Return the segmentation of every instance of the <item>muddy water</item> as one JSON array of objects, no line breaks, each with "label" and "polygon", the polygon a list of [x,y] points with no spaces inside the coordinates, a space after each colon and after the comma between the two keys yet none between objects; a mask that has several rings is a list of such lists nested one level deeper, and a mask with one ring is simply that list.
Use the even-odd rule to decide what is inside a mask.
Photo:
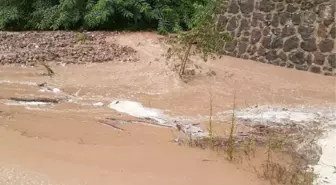
[{"label": "muddy water", "polygon": [[[4,66],[0,68],[0,103],[0,144],[1,148],[0,163],[4,170],[0,170],[0,183],[9,184],[13,182],[21,184],[29,184],[28,180],[21,177],[26,176],[35,180],[36,184],[118,184],[224,184],[269,184],[261,179],[249,168],[243,165],[228,163],[223,156],[206,151],[177,146],[172,140],[180,134],[173,129],[137,124],[128,124],[140,121],[124,112],[111,109],[107,106],[116,100],[124,100],[138,102],[145,108],[156,109],[173,120],[189,124],[200,123],[202,128],[207,126],[202,125],[209,115],[209,99],[213,96],[214,121],[222,125],[226,125],[233,105],[233,94],[237,93],[235,105],[238,110],[242,109],[240,116],[250,119],[260,119],[257,115],[245,110],[245,108],[267,105],[284,108],[307,107],[317,108],[335,106],[335,78],[298,71],[226,57],[220,60],[211,61],[207,64],[199,63],[205,70],[209,68],[216,71],[216,76],[210,78],[204,72],[186,84],[181,82],[168,66],[162,56],[165,50],[154,33],[141,33],[127,34],[113,35],[106,41],[128,45],[138,51],[139,62],[114,62],[102,64],[72,65],[51,65],[57,75],[51,79],[40,75],[44,69],[38,68]],[[17,103],[7,100],[12,97],[44,97],[62,99],[61,103],[44,105],[10,104]],[[292,119],[294,114],[283,112],[279,114],[268,111],[268,118],[283,120]],[[314,109],[309,109],[308,118],[315,119],[313,115]],[[49,88],[43,88],[36,86],[46,81]],[[113,122],[113,120],[124,120],[122,124]],[[14,168],[11,178],[7,172]],[[316,117],[325,119],[325,114]],[[13,176],[18,181],[11,181]],[[115,129],[111,124],[121,129]]]}]

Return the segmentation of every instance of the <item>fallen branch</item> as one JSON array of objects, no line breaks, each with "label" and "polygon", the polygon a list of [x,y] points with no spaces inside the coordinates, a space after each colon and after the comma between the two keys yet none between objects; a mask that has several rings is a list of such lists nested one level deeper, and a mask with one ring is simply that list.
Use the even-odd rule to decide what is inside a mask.
[{"label": "fallen branch", "polygon": [[32,97],[34,98],[25,98],[15,97],[11,97],[8,99],[14,101],[29,102],[38,102],[53,103],[57,104],[58,103],[61,101],[60,99],[46,98]]},{"label": "fallen branch", "polygon": [[50,78],[55,75],[55,73],[48,64],[45,63],[45,61],[40,61],[40,65],[41,65],[46,69],[47,73],[42,74],[45,75],[51,76],[50,77]]},{"label": "fallen branch", "polygon": [[37,83],[38,87],[44,87],[48,84],[45,82],[42,83],[38,84]]},{"label": "fallen branch", "polygon": [[122,119],[110,118],[106,118],[106,119],[114,121],[123,122],[130,123],[139,122],[148,124],[148,122],[155,124],[154,123],[152,120],[148,119],[148,121],[144,120],[136,119],[138,120],[130,120]]},{"label": "fallen branch", "polygon": [[106,119],[120,122],[131,123],[133,124],[138,123],[150,125],[161,126],[161,127],[165,127],[169,128],[174,126],[171,125],[161,124],[158,122],[154,120],[149,118],[145,118],[145,120],[126,120],[122,119],[110,118],[106,118]]},{"label": "fallen branch", "polygon": [[99,120],[99,121],[101,124],[109,126],[114,128],[115,129],[123,131],[124,131],[126,130],[117,126],[113,123],[108,123],[102,120]]}]

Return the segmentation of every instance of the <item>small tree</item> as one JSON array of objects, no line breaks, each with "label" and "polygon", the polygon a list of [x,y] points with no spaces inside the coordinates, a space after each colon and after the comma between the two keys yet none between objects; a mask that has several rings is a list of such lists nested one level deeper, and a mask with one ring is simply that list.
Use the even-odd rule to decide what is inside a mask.
[{"label": "small tree", "polygon": [[194,4],[196,10],[189,25],[189,31],[181,32],[177,34],[177,36],[168,40],[168,43],[170,46],[168,50],[168,58],[175,56],[180,62],[179,74],[181,78],[185,73],[186,64],[189,60],[191,53],[193,45],[196,53],[201,54],[202,59],[206,62],[209,56],[213,57],[222,55],[221,51],[223,48],[224,44],[230,40],[229,34],[226,32],[220,30],[217,26],[217,17],[219,14],[224,12],[227,5],[227,0],[210,0],[204,5],[198,4]]}]

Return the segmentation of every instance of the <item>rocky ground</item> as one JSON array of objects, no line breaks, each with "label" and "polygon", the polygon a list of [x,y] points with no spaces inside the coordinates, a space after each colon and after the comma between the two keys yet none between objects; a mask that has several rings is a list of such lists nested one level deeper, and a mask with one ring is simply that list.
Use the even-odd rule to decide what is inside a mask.
[{"label": "rocky ground", "polygon": [[0,32],[0,40],[1,44],[0,49],[0,60],[1,64],[35,65],[41,61],[49,62],[50,61],[58,63],[74,64],[97,63],[110,61],[133,62],[135,61],[134,55],[135,50],[129,47],[106,42],[106,33],[102,32],[96,32],[92,33],[88,32],[84,33],[78,32],[34,32],[16,33]]}]

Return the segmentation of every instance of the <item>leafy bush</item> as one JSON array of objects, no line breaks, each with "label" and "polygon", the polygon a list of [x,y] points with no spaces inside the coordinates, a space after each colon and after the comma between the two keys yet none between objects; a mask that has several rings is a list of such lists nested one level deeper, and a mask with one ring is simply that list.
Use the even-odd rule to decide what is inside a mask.
[{"label": "leafy bush", "polygon": [[196,12],[198,6],[204,6],[207,2],[207,0],[117,0],[0,0],[0,30],[48,30],[71,29],[106,29],[110,30],[117,29],[151,29],[155,28],[161,33],[174,33],[191,28],[192,24],[192,18]]},{"label": "leafy bush", "polygon": [[[181,32],[174,38],[167,41],[170,46],[167,54],[168,59],[174,57],[181,63],[176,65],[179,66],[179,74],[182,78],[185,73],[186,65],[190,59],[190,55],[194,53],[200,54],[205,62],[210,57],[222,56],[222,48],[226,42],[230,42],[231,38],[227,32],[222,32],[218,29],[217,21],[217,17],[222,11],[226,9],[227,5],[227,0],[208,0],[207,4],[205,5],[194,4],[194,9],[196,10],[192,17],[188,25],[191,29],[187,31]],[[196,52],[191,52],[193,47]]]}]

